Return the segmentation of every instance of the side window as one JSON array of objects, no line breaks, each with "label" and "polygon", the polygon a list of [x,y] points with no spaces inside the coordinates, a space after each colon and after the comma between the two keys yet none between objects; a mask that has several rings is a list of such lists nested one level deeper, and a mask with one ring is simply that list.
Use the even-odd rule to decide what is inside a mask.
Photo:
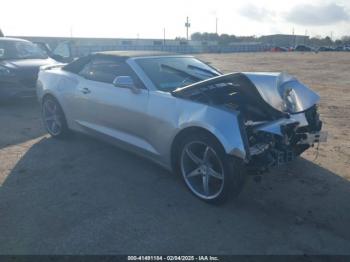
[{"label": "side window", "polygon": [[118,74],[119,69],[120,65],[111,60],[107,59],[103,59],[95,58],[90,63],[86,65],[80,73],[80,75],[88,79],[95,81],[108,83],[112,83],[115,78]]},{"label": "side window", "polygon": [[108,58],[102,58],[96,57],[82,69],[79,74],[80,75],[90,80],[112,84],[114,79],[118,76],[131,76],[134,80],[136,84],[142,88],[144,87],[140,83],[131,69],[124,61],[118,61],[114,59]]},{"label": "side window", "polygon": [[70,49],[69,44],[68,42],[61,42],[63,43],[59,43],[57,47],[54,49],[53,54],[56,55],[57,55],[63,58],[67,58],[71,57]]},{"label": "side window", "polygon": [[87,79],[93,80],[93,73],[91,69],[92,62],[90,62],[86,64],[81,70],[78,74],[83,77]]}]

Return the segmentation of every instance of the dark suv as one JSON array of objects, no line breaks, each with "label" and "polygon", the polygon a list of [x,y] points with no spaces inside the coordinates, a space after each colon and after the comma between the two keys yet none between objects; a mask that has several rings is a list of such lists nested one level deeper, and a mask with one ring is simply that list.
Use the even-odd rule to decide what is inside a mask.
[{"label": "dark suv", "polygon": [[25,40],[5,37],[0,37],[0,101],[8,100],[14,97],[22,97],[35,96],[35,87],[39,69],[40,66],[54,64],[58,62],[48,57],[48,55],[34,43]]}]

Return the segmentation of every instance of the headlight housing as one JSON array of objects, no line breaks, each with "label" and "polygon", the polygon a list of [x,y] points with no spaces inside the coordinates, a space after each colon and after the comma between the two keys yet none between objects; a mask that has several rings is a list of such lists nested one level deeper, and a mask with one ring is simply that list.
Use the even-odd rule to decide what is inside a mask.
[{"label": "headlight housing", "polygon": [[283,111],[285,111],[291,113],[296,112],[297,108],[296,97],[295,91],[291,88],[287,88],[284,90],[283,97]]},{"label": "headlight housing", "polygon": [[14,74],[12,73],[11,70],[4,66],[0,65],[0,76],[10,76]]}]

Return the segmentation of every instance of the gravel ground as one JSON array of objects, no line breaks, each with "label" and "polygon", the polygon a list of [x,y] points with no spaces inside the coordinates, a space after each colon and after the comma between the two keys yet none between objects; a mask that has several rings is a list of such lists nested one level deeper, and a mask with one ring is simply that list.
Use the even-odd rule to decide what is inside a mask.
[{"label": "gravel ground", "polygon": [[178,176],[172,174],[150,162],[114,147],[80,135],[64,141],[52,139],[43,130],[39,116],[40,110],[35,101],[22,101],[0,106],[0,254],[204,254],[350,254],[350,139],[348,135],[350,124],[350,53],[249,53],[243,54],[211,54],[198,56],[226,72],[233,71],[285,71],[291,73],[320,93],[322,99],[320,109],[329,137],[328,143],[320,147],[318,157],[315,150],[311,150],[293,163],[265,175],[260,184],[250,180],[239,198],[219,207],[210,206],[198,200],[189,193]]}]

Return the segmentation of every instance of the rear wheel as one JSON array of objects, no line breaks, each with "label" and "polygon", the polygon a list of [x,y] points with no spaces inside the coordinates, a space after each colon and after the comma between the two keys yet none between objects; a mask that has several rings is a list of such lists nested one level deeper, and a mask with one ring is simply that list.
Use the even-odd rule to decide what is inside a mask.
[{"label": "rear wheel", "polygon": [[237,196],[243,188],[245,177],[244,169],[241,161],[231,156],[227,155],[222,146],[214,137],[208,134],[199,132],[198,134],[192,134],[183,139],[180,146],[180,150],[178,160],[179,169],[186,185],[192,193],[201,199],[209,203],[219,204],[226,201],[231,196]]},{"label": "rear wheel", "polygon": [[46,129],[51,136],[57,138],[63,138],[67,136],[69,132],[69,131],[63,111],[56,99],[50,96],[48,96],[43,100],[42,107],[42,118]]}]

